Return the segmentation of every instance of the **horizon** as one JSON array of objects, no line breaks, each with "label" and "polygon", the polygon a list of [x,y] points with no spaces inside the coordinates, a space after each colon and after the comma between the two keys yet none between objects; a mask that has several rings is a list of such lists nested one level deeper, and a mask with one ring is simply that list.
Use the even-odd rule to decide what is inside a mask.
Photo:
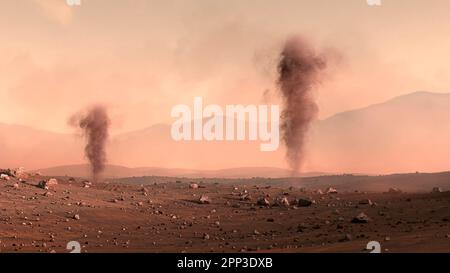
[{"label": "horizon", "polygon": [[[357,111],[365,109],[369,107],[374,106],[385,103],[403,97],[415,94],[421,94],[446,95],[450,95],[450,92],[444,92],[422,91],[413,91],[413,92],[401,94],[387,99],[383,101],[377,102],[367,105],[352,109],[348,109],[341,112],[338,112],[324,118],[315,120],[314,122],[321,122],[334,117],[345,113]],[[25,127],[31,129],[36,130],[65,135],[74,135],[74,131],[62,132],[53,130],[49,130],[37,127],[33,127],[32,125],[19,124],[2,122],[0,119],[0,124],[11,126],[16,126]],[[144,130],[157,126],[170,126],[170,123],[154,123],[140,128],[134,129],[130,131],[118,132],[116,134],[112,134],[111,137],[114,137]],[[191,119],[192,122],[196,119]],[[227,117],[225,114],[223,117]],[[203,117],[203,122],[205,119]]]},{"label": "horizon", "polygon": [[[230,164],[225,161],[219,162],[211,161],[207,164],[200,160],[200,161],[186,153],[179,160],[170,162],[171,164],[161,163],[158,154],[163,155],[161,148],[167,144],[160,145],[161,141],[169,144],[168,140],[163,140],[170,135],[170,124],[156,124],[144,128],[140,130],[113,135],[107,141],[107,154],[112,153],[108,161],[113,165],[123,166],[131,168],[148,167],[167,169],[181,169],[207,171],[214,171],[223,169],[242,168],[271,168],[288,169],[283,156],[284,147],[263,157],[259,162],[252,162],[244,159],[244,161],[234,160],[234,164]],[[354,158],[364,159],[363,165],[367,167],[359,167],[355,163],[343,165],[345,167],[339,167],[334,163],[340,161],[334,161],[330,158],[333,165],[324,168],[320,164],[314,157],[320,156],[317,151],[309,152],[309,162],[315,162],[315,166],[310,164],[300,172],[308,173],[315,172],[381,175],[399,173],[430,172],[439,172],[446,171],[450,169],[445,163],[448,161],[438,159],[444,157],[445,149],[441,149],[440,154],[435,154],[428,152],[435,159],[429,160],[428,165],[417,162],[408,167],[408,163],[401,168],[402,161],[391,163],[391,167],[387,169],[370,167],[370,163],[362,153]],[[321,141],[319,136],[315,136],[317,130],[325,126],[325,128],[333,124],[338,125],[353,115],[365,116],[370,111],[378,111],[389,105],[395,105],[399,102],[403,101],[412,103],[413,108],[400,110],[403,111],[416,111],[413,107],[420,106],[416,109],[421,109],[421,106],[417,105],[417,98],[424,98],[423,103],[429,103],[427,98],[434,98],[432,103],[437,103],[438,110],[441,104],[441,100],[434,96],[449,96],[450,93],[441,93],[425,91],[416,91],[411,93],[399,95],[381,103],[377,103],[361,108],[338,113],[324,120],[318,120],[313,123],[313,128],[310,138],[310,144],[317,146],[314,142]],[[36,158],[36,163],[30,164],[20,158],[10,161],[8,157],[0,158],[0,162],[3,166],[16,167],[23,166],[31,170],[43,169],[60,166],[82,164],[87,161],[82,154],[80,134],[56,133],[49,131],[43,131],[37,128],[33,128],[23,125],[9,125],[1,123],[6,126],[16,126],[25,130],[28,128],[36,132],[61,136],[71,143],[71,150],[66,155],[62,155],[55,157],[46,163],[40,158]],[[259,156],[255,149],[252,141],[246,141],[242,144],[232,143],[228,144],[229,149],[223,150],[227,153],[244,148],[248,151],[250,158],[254,156]],[[210,154],[209,147],[215,147],[220,149],[220,145],[210,143],[199,146],[201,142],[195,141],[190,144],[191,148],[203,150],[202,151]],[[135,145],[131,143],[125,144],[130,137],[136,139],[141,139],[137,144],[137,151],[130,153],[125,151]],[[138,157],[132,155],[140,150],[148,150],[152,155],[149,161],[149,154],[142,153],[142,156]],[[19,138],[12,138],[11,141],[15,141],[18,148],[22,150]],[[424,117],[431,115],[430,118],[437,114],[425,111],[421,115]],[[446,129],[441,126],[444,130],[442,136],[450,135],[450,130]],[[180,149],[184,150],[183,145],[187,145],[190,142],[183,142],[179,148],[172,147],[176,149]],[[192,164],[186,165],[182,158],[188,159]],[[326,148],[322,150],[326,152],[331,152],[330,148]],[[40,139],[40,141],[47,141],[48,136]],[[130,161],[130,156],[135,157],[134,161]],[[119,148],[115,147],[118,143],[123,148]],[[140,144],[148,147],[139,148]],[[151,138],[146,140],[144,134]],[[381,118],[376,114],[375,119]],[[65,148],[60,151],[66,153]],[[38,148],[33,144],[33,149]],[[423,138],[419,136],[418,141]],[[326,159],[330,157],[327,153]],[[23,140],[28,141],[29,137]],[[158,151],[153,150],[158,147]],[[444,115],[449,114],[445,111]],[[144,138],[140,137],[142,133]]]},{"label": "horizon", "polygon": [[[431,171],[411,171],[397,172],[375,173],[343,172],[337,172],[329,171],[325,172],[318,170],[314,170],[305,172],[301,172],[297,175],[283,176],[269,176],[272,178],[302,178],[302,174],[309,178],[325,176],[344,176],[348,175],[359,176],[368,176],[372,177],[398,175],[421,174],[437,174],[450,172],[450,168],[446,169]],[[117,167],[132,170],[145,169],[172,170],[194,172],[209,172],[230,171],[238,169],[252,171],[250,170],[271,169],[280,171],[291,172],[288,168],[273,167],[267,166],[252,166],[236,167],[216,169],[199,169],[173,168],[169,168],[154,166],[142,166],[134,167],[107,163],[104,167]],[[72,167],[82,167],[89,171],[89,163],[81,163],[79,164],[72,164],[60,165],[28,170],[32,172],[47,171],[54,169]],[[208,176],[205,178],[220,178],[229,179],[230,177],[235,178],[240,178],[237,176],[223,174],[225,176]],[[249,175],[240,177],[243,178],[247,178],[251,177],[260,178],[264,178],[264,176],[252,176],[251,173]],[[174,175],[175,176],[149,175],[143,175],[141,176],[181,177]],[[203,178],[200,176],[191,176],[197,178]],[[58,176],[64,176],[68,174],[62,175],[62,174]],[[125,177],[133,177],[131,176],[122,176]],[[89,173],[85,176],[88,177]],[[194,173],[190,175],[196,174]]]}]

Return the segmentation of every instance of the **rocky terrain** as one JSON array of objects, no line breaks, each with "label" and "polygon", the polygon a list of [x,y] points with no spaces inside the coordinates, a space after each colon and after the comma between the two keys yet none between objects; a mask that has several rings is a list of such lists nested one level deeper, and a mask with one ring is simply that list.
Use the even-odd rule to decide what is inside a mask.
[{"label": "rocky terrain", "polygon": [[450,252],[450,192],[437,188],[423,193],[403,192],[397,189],[384,189],[389,192],[375,192],[345,191],[338,188],[305,189],[293,187],[262,184],[253,179],[243,184],[235,183],[205,182],[186,179],[150,177],[145,179],[145,183],[124,183],[112,180],[94,184],[79,178],[61,177],[44,177],[37,174],[3,173],[0,182],[0,250],[4,252],[49,252],[66,253],[68,241],[78,241],[82,252],[365,252],[368,241],[380,241],[382,252]]}]

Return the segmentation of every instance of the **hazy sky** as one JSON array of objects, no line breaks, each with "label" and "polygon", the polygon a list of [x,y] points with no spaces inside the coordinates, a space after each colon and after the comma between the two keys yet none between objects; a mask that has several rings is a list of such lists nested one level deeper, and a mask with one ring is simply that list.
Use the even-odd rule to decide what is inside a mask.
[{"label": "hazy sky", "polygon": [[274,86],[277,55],[283,42],[290,34],[301,33],[329,54],[332,60],[327,79],[317,94],[320,108],[320,117],[325,118],[335,113],[384,101],[395,96],[420,90],[450,93],[450,0],[383,0],[382,7],[369,7],[365,0],[266,1],[262,0],[159,0],[82,0],[81,6],[69,7],[64,0],[0,0],[0,122],[22,124],[53,131],[68,132],[67,119],[71,114],[91,104],[100,103],[107,105],[111,111],[115,133],[146,127],[158,122],[171,123],[170,110],[177,103],[191,104],[194,96],[203,96],[206,103],[231,103],[254,104],[263,102],[263,92],[269,88],[272,102],[277,102]]}]

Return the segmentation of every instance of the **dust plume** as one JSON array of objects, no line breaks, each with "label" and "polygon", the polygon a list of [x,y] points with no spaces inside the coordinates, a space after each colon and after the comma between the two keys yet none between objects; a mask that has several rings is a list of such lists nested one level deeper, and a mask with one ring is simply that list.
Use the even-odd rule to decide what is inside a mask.
[{"label": "dust plume", "polygon": [[318,54],[303,38],[296,36],[287,40],[281,53],[278,65],[278,84],[283,101],[283,110],[281,116],[281,124],[282,138],[286,146],[286,157],[293,174],[298,174],[304,158],[305,138],[311,123],[316,117],[318,113],[318,107],[315,101],[313,92],[321,80],[322,73],[326,66],[326,59],[322,54]]},{"label": "dust plume", "polygon": [[106,142],[109,136],[108,131],[110,125],[110,121],[106,109],[101,106],[96,106],[89,109],[84,113],[75,114],[69,121],[70,124],[81,129],[86,140],[85,155],[88,159],[90,163],[94,183],[99,180],[101,172],[104,170],[107,159],[106,150]]}]

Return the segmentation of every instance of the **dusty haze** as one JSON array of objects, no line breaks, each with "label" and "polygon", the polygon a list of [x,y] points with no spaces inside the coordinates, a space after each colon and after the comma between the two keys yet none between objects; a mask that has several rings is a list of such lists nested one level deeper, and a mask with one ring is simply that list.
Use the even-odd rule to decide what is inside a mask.
[{"label": "dusty haze", "polygon": [[[5,130],[0,136],[1,153],[0,160],[1,165],[23,165],[30,168],[83,162],[82,143],[66,138],[72,132],[66,121],[67,117],[82,107],[100,101],[110,109],[112,141],[123,144],[111,149],[111,163],[133,167],[144,166],[210,169],[245,166],[268,166],[286,168],[283,148],[273,153],[259,153],[255,143],[210,143],[182,145],[172,143],[161,129],[145,135],[146,129],[171,124],[170,110],[176,104],[192,104],[193,96],[203,96],[205,104],[257,104],[263,102],[262,95],[267,89],[265,100],[271,103],[282,103],[274,94],[276,87],[276,62],[286,37],[294,33],[301,33],[317,46],[338,48],[339,70],[330,66],[330,72],[317,97],[322,125],[313,125],[310,133],[312,145],[306,152],[304,171],[347,171],[371,173],[420,170],[429,171],[450,169],[450,154],[444,140],[450,131],[446,125],[448,121],[421,102],[398,106],[356,116],[339,114],[354,109],[361,109],[421,90],[437,93],[450,92],[450,23],[450,2],[445,0],[410,0],[384,1],[382,7],[369,7],[364,0],[335,1],[331,0],[303,1],[299,0],[273,1],[260,0],[238,1],[181,0],[177,1],[115,0],[105,1],[83,0],[80,7],[68,7],[63,1],[53,0],[0,1],[0,122]],[[31,126],[35,140],[15,132],[27,131]],[[160,157],[172,148],[177,148],[170,156]],[[129,147],[128,139],[133,139],[139,146]],[[448,102],[439,98],[435,103],[439,105]],[[131,150],[128,155],[122,152],[126,146]],[[162,139],[155,148],[153,139]],[[246,154],[237,159],[237,152]],[[3,124],[12,124],[14,129]]]}]

